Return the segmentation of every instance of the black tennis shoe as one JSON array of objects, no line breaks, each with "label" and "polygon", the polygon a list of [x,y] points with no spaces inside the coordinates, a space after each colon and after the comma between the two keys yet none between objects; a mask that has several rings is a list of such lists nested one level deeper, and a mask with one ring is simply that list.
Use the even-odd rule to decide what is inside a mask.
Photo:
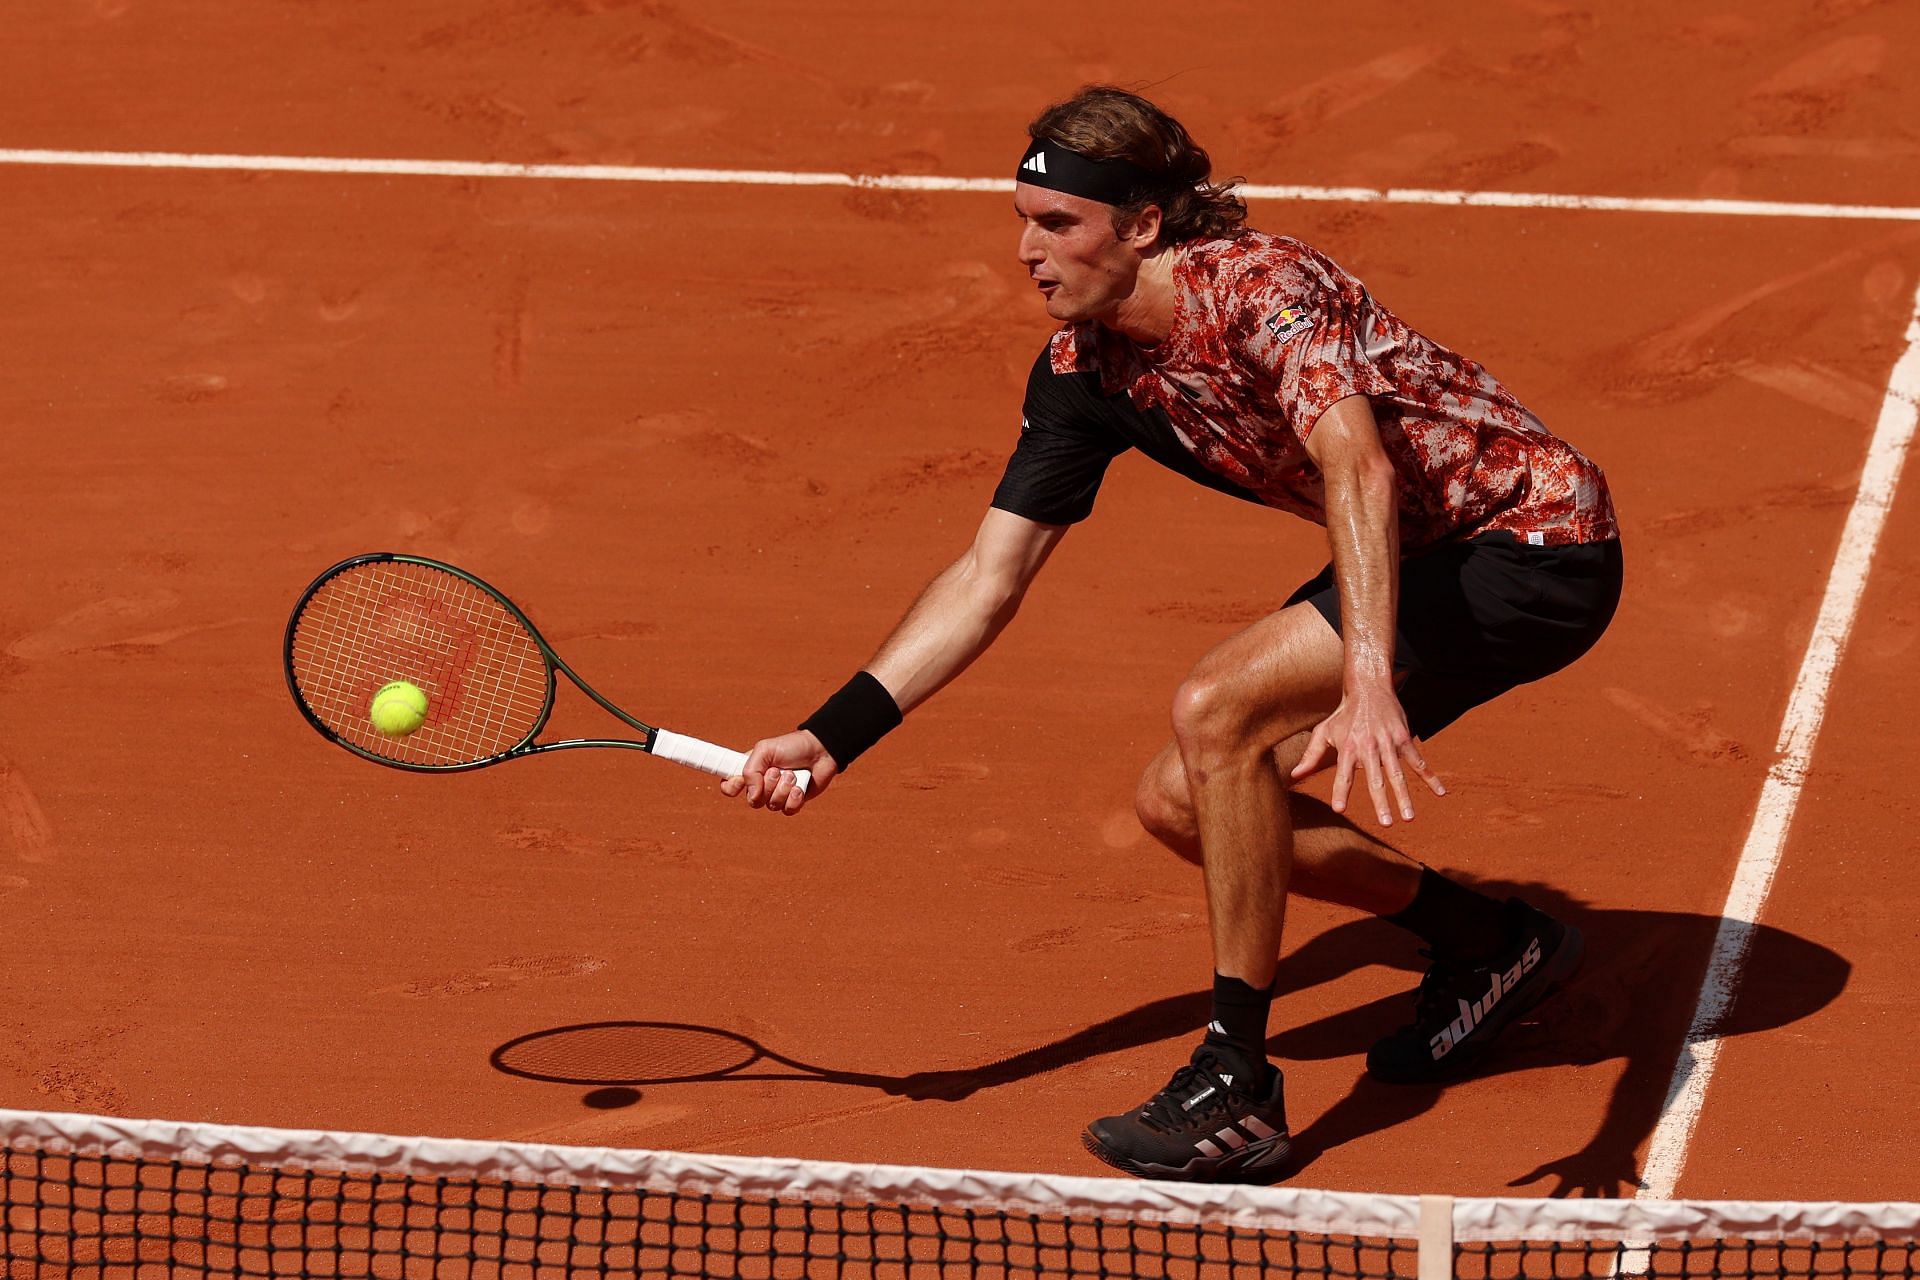
[{"label": "black tennis shoe", "polygon": [[1581,962],[1584,947],[1581,933],[1514,898],[1506,904],[1512,941],[1490,958],[1471,962],[1423,950],[1433,962],[1416,991],[1414,1021],[1373,1045],[1367,1057],[1367,1071],[1374,1078],[1391,1083],[1430,1083],[1453,1079],[1471,1071],[1500,1032],[1574,974]]},{"label": "black tennis shoe", "polygon": [[[1276,1177],[1290,1156],[1290,1142],[1284,1108],[1282,1075],[1278,1069],[1246,1062],[1231,1046],[1207,1040],[1196,1049],[1188,1065],[1178,1069],[1165,1087],[1140,1106],[1124,1114],[1094,1120],[1082,1136],[1089,1153],[1113,1167],[1144,1177],[1216,1182],[1266,1182]],[[1264,1089],[1255,1084],[1262,1070],[1269,1074]]]}]

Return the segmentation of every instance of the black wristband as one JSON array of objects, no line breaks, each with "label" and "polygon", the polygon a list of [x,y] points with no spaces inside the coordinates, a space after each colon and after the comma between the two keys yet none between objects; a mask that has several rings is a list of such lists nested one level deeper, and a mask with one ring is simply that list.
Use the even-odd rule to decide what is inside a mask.
[{"label": "black wristband", "polygon": [[902,723],[903,716],[893,697],[879,680],[862,669],[798,727],[814,734],[842,771],[887,733]]}]

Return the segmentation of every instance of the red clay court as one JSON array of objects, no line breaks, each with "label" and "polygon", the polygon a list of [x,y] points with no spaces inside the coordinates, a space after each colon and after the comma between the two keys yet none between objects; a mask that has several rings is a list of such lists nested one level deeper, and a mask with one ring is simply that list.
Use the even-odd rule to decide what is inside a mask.
[{"label": "red clay court", "polygon": [[[1474,713],[1429,749],[1454,794],[1391,834],[1407,852],[1567,911],[1590,939],[1579,983],[1505,1044],[1490,1075],[1443,1089],[1394,1090],[1362,1080],[1365,1046],[1398,1019],[1418,960],[1386,927],[1296,903],[1273,1023],[1301,1159],[1292,1185],[1358,1191],[1630,1196],[1650,1170],[1670,1196],[1801,1200],[1913,1198],[1915,949],[1920,513],[1882,423],[1911,428],[1920,255],[1920,12],[1870,0],[1705,5],[1519,0],[1424,13],[1231,5],[1204,22],[1149,5],[1061,8],[502,0],[397,6],[73,0],[14,13],[0,55],[0,226],[13,286],[1,317],[8,549],[0,568],[0,1107],[297,1127],[1097,1175],[1078,1130],[1156,1088],[1205,1019],[1208,948],[1200,881],[1141,832],[1130,799],[1187,666],[1320,567],[1323,534],[1125,459],[996,649],[791,823],[726,804],[704,776],[622,754],[579,752],[443,780],[385,772],[322,744],[291,707],[277,660],[287,609],[320,568],[362,550],[410,551],[466,566],[514,596],[585,679],[644,718],[735,746],[802,716],[868,655],[921,585],[969,539],[1016,434],[1025,372],[1051,326],[1016,262],[1008,193],[898,179],[1009,178],[1033,112],[1090,79],[1147,86],[1231,172],[1261,186],[1252,221],[1328,251],[1414,326],[1477,357],[1607,472],[1625,526],[1628,596],[1605,642],[1569,671]],[[1662,1117],[1730,894],[1775,822],[1777,858],[1691,1130]],[[633,1084],[606,1022],[712,1027],[788,1058],[708,1080]],[[664,169],[888,176],[893,185],[783,185]],[[1557,207],[1532,193],[1667,200],[1667,206]],[[1837,632],[1821,606],[1831,583],[1864,592]],[[439,175],[334,162],[457,161]],[[478,172],[481,162],[626,170]],[[531,1079],[503,1046],[545,1046]]]}]

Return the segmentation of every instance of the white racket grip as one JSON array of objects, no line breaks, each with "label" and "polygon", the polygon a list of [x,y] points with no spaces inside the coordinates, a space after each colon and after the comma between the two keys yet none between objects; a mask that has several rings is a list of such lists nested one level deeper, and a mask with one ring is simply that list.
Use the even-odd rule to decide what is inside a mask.
[{"label": "white racket grip", "polygon": [[[652,755],[722,777],[742,776],[747,760],[746,754],[699,739],[658,728],[653,739]],[[809,789],[811,778],[810,771],[797,770],[796,783],[803,793]]]}]

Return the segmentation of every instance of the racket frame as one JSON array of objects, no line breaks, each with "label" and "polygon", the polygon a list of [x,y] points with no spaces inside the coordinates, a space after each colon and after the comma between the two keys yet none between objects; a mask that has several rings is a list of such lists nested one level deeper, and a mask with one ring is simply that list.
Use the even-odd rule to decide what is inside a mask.
[{"label": "racket frame", "polygon": [[[585,682],[554,650],[528,616],[501,591],[471,573],[439,560],[397,553],[379,552],[356,555],[325,570],[303,591],[289,618],[283,645],[283,665],[290,692],[305,719],[327,740],[371,762],[410,772],[445,773],[471,771],[513,759],[552,751],[590,747],[607,747],[654,752],[662,731],[625,712]],[[533,726],[520,740],[508,748],[481,759],[447,764],[424,764],[393,759],[368,750],[340,736],[317,716],[302,694],[294,671],[293,648],[299,624],[311,599],[327,582],[358,567],[386,563],[412,565],[447,573],[484,592],[503,607],[524,627],[547,663],[545,702]],[[641,739],[576,738],[544,743],[533,742],[549,721],[556,699],[556,670],[606,711],[641,734]]]}]

